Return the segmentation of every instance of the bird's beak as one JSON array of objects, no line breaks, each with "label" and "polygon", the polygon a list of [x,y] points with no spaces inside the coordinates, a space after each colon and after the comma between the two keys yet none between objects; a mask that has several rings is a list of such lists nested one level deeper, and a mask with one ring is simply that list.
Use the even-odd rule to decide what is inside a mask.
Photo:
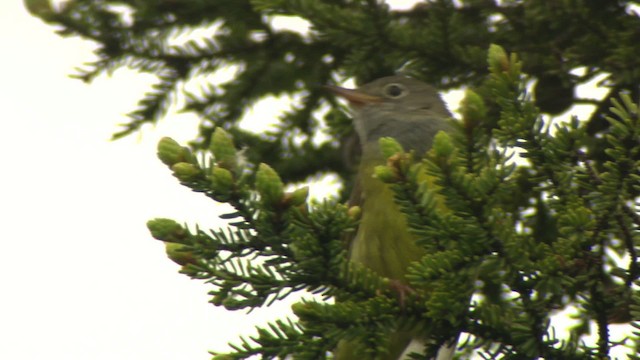
[{"label": "bird's beak", "polygon": [[349,101],[353,105],[360,106],[368,104],[381,102],[384,99],[381,97],[367,94],[353,89],[349,89],[333,85],[325,85],[324,88],[332,92],[338,96],[342,97]]}]

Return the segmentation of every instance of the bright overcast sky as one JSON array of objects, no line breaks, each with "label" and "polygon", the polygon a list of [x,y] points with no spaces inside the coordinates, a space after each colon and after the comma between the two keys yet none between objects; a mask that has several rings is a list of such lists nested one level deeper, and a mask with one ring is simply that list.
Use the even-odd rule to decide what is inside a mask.
[{"label": "bright overcast sky", "polygon": [[240,334],[253,334],[253,324],[279,318],[288,308],[287,304],[251,313],[230,313],[208,304],[207,286],[177,273],[179,267],[165,258],[163,245],[150,237],[145,225],[148,219],[161,216],[213,227],[221,207],[181,186],[155,157],[155,145],[160,137],[170,136],[184,142],[195,136],[196,120],[190,116],[173,114],[154,128],[146,128],[140,136],[133,136],[114,142],[107,141],[148,86],[147,80],[132,72],[119,71],[112,77],[101,77],[89,85],[68,77],[76,66],[93,59],[91,43],[75,38],[62,38],[55,34],[52,27],[29,15],[18,0],[0,2],[0,43],[4,52],[0,64],[0,122],[2,137],[0,146],[3,162],[0,208],[2,228],[0,260],[0,340],[0,359],[21,360],[44,359],[65,360],[106,359],[203,360],[211,358],[206,350],[224,350],[227,342],[237,340]]},{"label": "bright overcast sky", "polygon": [[155,145],[161,136],[171,136],[181,141],[191,140],[196,130],[194,118],[174,116],[154,128],[146,128],[143,134],[114,142],[107,141],[145,90],[147,83],[131,72],[121,71],[110,77],[100,77],[91,86],[68,77],[74,67],[92,59],[91,43],[74,38],[61,38],[46,24],[28,14],[18,0],[0,3],[0,43],[4,52],[0,64],[0,111],[2,170],[0,209],[2,228],[0,260],[0,359],[22,360],[43,359],[67,360],[106,359],[202,360],[211,358],[207,350],[224,350],[227,342],[236,340],[240,334],[251,334],[253,326],[248,324],[277,318],[288,306],[251,313],[230,313],[208,304],[207,286],[178,273],[178,266],[165,258],[163,245],[150,237],[145,224],[149,218],[164,217],[207,225],[215,223],[219,206],[181,186],[155,157]]}]

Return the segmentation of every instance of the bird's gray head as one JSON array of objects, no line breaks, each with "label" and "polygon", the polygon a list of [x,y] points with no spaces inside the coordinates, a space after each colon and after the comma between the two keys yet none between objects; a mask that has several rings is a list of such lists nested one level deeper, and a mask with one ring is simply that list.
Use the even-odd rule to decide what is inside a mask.
[{"label": "bird's gray head", "polygon": [[377,79],[354,90],[331,86],[328,89],[349,101],[353,110],[355,128],[363,145],[385,136],[393,137],[403,145],[406,150],[414,149],[421,150],[423,139],[428,138],[429,145],[433,136],[440,130],[446,130],[448,126],[445,120],[451,116],[437,90],[432,86],[418,80],[404,76],[397,75]]}]

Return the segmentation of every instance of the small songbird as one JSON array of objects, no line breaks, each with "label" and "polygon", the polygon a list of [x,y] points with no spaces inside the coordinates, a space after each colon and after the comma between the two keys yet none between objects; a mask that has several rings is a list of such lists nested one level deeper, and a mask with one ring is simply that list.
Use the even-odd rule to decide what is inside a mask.
[{"label": "small songbird", "polygon": [[[440,131],[450,131],[450,125],[447,120],[451,115],[436,89],[430,85],[409,77],[397,75],[381,78],[355,89],[350,89],[334,86],[326,86],[330,91],[349,101],[352,109],[354,126],[360,141],[362,153],[353,194],[351,198],[351,205],[360,205],[362,212],[359,227],[350,245],[349,254],[350,261],[362,264],[382,276],[406,284],[405,277],[409,263],[422,257],[425,253],[415,242],[415,238],[409,231],[406,219],[394,201],[392,190],[374,175],[374,167],[387,163],[380,150],[378,140],[382,137],[391,137],[401,144],[405,151],[413,151],[418,158],[430,149],[435,135]],[[358,352],[351,342],[342,341],[335,352],[335,360],[397,360],[402,358],[413,338],[411,332],[393,333],[387,354],[374,359]],[[452,345],[440,350],[437,360],[448,359],[454,355]]]}]

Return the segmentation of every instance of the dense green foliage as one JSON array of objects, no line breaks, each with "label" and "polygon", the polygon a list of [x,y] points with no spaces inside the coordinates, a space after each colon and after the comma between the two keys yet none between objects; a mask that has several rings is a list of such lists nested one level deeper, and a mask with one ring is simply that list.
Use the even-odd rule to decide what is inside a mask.
[{"label": "dense green foliage", "polygon": [[[470,335],[459,353],[477,352],[488,358],[605,359],[613,348],[626,346],[635,359],[640,349],[640,333],[630,333],[626,344],[612,342],[610,325],[624,323],[640,328],[638,248],[640,241],[637,199],[640,188],[640,113],[636,104],[640,74],[640,19],[629,7],[633,1],[438,1],[422,2],[411,10],[396,11],[374,0],[131,0],[125,1],[71,0],[58,12],[42,1],[30,0],[29,9],[48,22],[60,25],[62,35],[79,35],[96,41],[98,60],[77,75],[85,81],[124,65],[157,75],[158,83],[141,101],[119,138],[161,118],[185,83],[203,81],[202,92],[188,94],[185,109],[201,116],[200,136],[186,148],[166,138],[159,145],[159,157],[183,184],[233,208],[228,229],[191,231],[169,219],[155,219],[148,223],[154,237],[167,242],[169,257],[181,264],[183,273],[212,283],[212,303],[234,310],[264,306],[300,289],[342,300],[337,304],[310,300],[293,306],[298,319],[270,324],[220,359],[241,359],[258,353],[267,358],[292,354],[301,359],[322,359],[341,338],[360,339],[374,353],[383,349],[387,333],[398,328],[418,328],[433,340],[424,351],[432,354],[442,342],[461,330]],[[345,261],[344,234],[357,227],[358,209],[346,207],[336,200],[310,204],[305,188],[285,193],[284,185],[323,172],[335,172],[348,181],[350,174],[350,122],[342,107],[317,85],[354,77],[359,83],[400,70],[443,88],[471,87],[463,103],[458,129],[451,137],[440,135],[425,160],[414,164],[409,154],[394,154],[386,167],[378,170],[396,191],[396,199],[428,254],[410,267],[411,296],[401,306],[386,280]],[[295,95],[291,110],[283,114],[276,130],[260,135],[240,128],[237,123],[249,106],[269,95]],[[603,101],[575,98],[574,87],[604,73],[610,93]],[[558,124],[550,117],[578,103],[594,103],[596,110],[591,117]],[[301,16],[312,24],[309,33],[274,28],[272,18],[279,15]],[[556,311],[572,307],[580,324],[563,334],[552,327],[549,320]],[[229,65],[238,66],[235,78],[223,84],[207,83],[213,73]],[[202,28],[217,29],[212,37],[176,44],[175,37]],[[435,188],[420,183],[416,174],[426,171],[438,182]],[[596,325],[597,343],[580,342],[592,323]],[[322,129],[332,136],[326,143],[315,143],[312,136]],[[526,93],[528,81],[536,79],[532,98]],[[527,160],[515,164],[512,158],[515,151]],[[318,110],[323,103],[331,107],[323,117]]]},{"label": "dense green foliage", "polygon": [[[156,75],[159,82],[140,100],[138,108],[130,113],[130,121],[115,137],[127,135],[145,124],[158,121],[184,84],[193,81],[204,81],[201,92],[190,94],[185,110],[199,114],[202,120],[201,135],[192,145],[205,148],[215,124],[229,129],[239,147],[247,146],[250,161],[270,163],[286,180],[299,181],[319,171],[336,171],[346,177],[348,173],[336,142],[314,144],[311,139],[323,122],[314,112],[321,104],[329,102],[334,110],[340,108],[318,85],[354,76],[359,83],[393,73],[400,68],[416,77],[445,88],[479,85],[486,76],[486,50],[491,43],[499,44],[509,51],[517,52],[523,60],[524,72],[539,81],[536,94],[543,111],[560,112],[575,102],[587,102],[591,99],[573,99],[573,88],[600,74],[610,74],[607,82],[612,91],[589,123],[592,132],[604,128],[603,116],[612,98],[622,89],[635,92],[640,75],[640,47],[636,46],[640,33],[640,20],[626,8],[635,1],[514,1],[468,0],[457,6],[450,0],[423,2],[411,10],[394,11],[374,0],[122,0],[117,1],[69,0],[60,13],[38,7],[34,9],[47,21],[61,26],[60,34],[76,35],[96,41],[98,59],[85,67],[76,75],[87,82],[102,73],[126,66]],[[248,107],[266,95],[296,95],[291,111],[282,114],[278,128],[268,135],[239,130],[236,124]],[[274,28],[272,18],[277,15],[299,16],[309,21],[312,30],[305,34],[291,30]],[[340,111],[331,111],[324,121],[333,125],[329,131],[337,138],[345,134],[348,123]],[[209,82],[210,75],[230,64],[239,68],[233,80],[223,84]],[[217,29],[214,35],[180,44],[174,39],[197,29]],[[583,66],[586,72],[578,77],[569,71]],[[47,0],[28,0],[37,4]]]}]

